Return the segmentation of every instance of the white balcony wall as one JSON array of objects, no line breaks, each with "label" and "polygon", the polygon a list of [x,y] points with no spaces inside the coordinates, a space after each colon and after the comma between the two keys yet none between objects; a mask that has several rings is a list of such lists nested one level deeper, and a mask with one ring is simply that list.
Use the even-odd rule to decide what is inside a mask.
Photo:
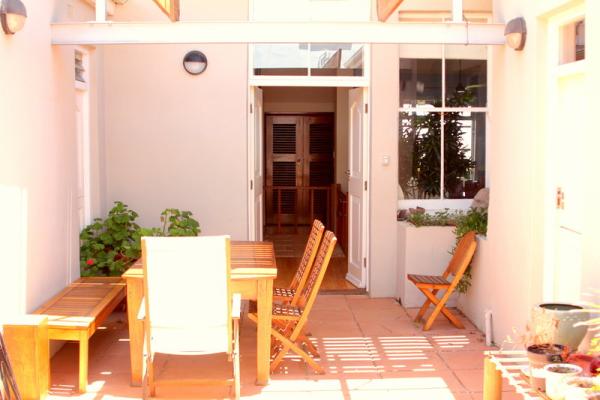
[{"label": "white balcony wall", "polygon": [[[0,100],[0,207],[3,211],[3,220],[0,232],[0,253],[2,257],[0,273],[0,325],[14,314],[32,311],[79,276],[78,247],[78,217],[75,200],[77,195],[77,152],[75,126],[74,52],[72,47],[54,48],[50,46],[50,23],[55,15],[62,15],[65,20],[78,17],[93,18],[92,10],[78,2],[48,0],[40,2],[26,2],[28,17],[23,30],[13,35],[0,34],[0,78],[2,89]],[[90,90],[95,91],[95,80]]]}]

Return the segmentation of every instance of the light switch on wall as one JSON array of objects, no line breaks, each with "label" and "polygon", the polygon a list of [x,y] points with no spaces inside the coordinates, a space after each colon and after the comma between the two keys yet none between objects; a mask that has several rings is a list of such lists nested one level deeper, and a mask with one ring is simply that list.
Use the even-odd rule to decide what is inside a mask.
[{"label": "light switch on wall", "polygon": [[382,159],[382,165],[387,166],[390,164],[390,156],[386,155],[384,155]]}]

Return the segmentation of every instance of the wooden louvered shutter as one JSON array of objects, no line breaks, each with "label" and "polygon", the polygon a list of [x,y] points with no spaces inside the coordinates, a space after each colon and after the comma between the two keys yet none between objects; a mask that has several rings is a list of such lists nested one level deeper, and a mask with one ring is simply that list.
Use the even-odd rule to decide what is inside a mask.
[{"label": "wooden louvered shutter", "polygon": [[266,123],[267,132],[266,143],[266,177],[267,187],[273,187],[273,190],[267,190],[266,196],[267,214],[267,223],[276,223],[278,218],[283,224],[297,223],[299,207],[297,186],[302,186],[302,167],[301,163],[302,145],[302,117],[290,116],[268,116]]},{"label": "wooden louvered shutter", "polygon": [[[329,187],[334,181],[334,127],[333,118],[329,115],[322,116],[310,116],[305,119],[304,158],[304,181],[306,186],[317,187],[322,187],[326,189],[313,189],[311,194],[307,193],[312,199],[308,198],[307,206],[312,208],[312,213],[314,217],[326,222],[327,218],[329,205]],[[310,208],[307,212],[311,213]]]}]

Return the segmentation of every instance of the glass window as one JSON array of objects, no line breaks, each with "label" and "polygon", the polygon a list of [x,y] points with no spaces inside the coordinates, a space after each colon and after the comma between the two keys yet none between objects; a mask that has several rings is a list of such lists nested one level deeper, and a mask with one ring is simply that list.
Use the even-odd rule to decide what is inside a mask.
[{"label": "glass window", "polygon": [[437,112],[401,112],[399,119],[399,183],[402,199],[440,199],[440,182],[441,172],[440,165],[441,121],[441,113]]},{"label": "glass window", "polygon": [[308,44],[304,43],[298,44],[258,44],[254,45],[254,74],[257,75],[306,76],[308,73]]},{"label": "glass window", "polygon": [[402,107],[431,106],[441,106],[442,94],[441,59],[400,59],[400,103]]},{"label": "glass window", "polygon": [[316,76],[363,76],[363,45],[351,44],[311,44],[310,61],[311,75]]},{"label": "glass window", "polygon": [[583,60],[585,59],[585,20],[580,20],[567,24],[560,29],[560,55],[559,64],[563,64]]},{"label": "glass window", "polygon": [[446,68],[445,72],[446,76],[446,107],[462,107],[471,106],[486,107],[487,91],[486,85],[487,79],[487,60],[459,60],[445,60]]},{"label": "glass window", "polygon": [[478,190],[485,187],[485,112],[445,112],[444,117],[444,198],[454,199],[473,198]]},{"label": "glass window", "polygon": [[486,161],[487,62],[485,58],[487,51],[486,46],[445,46],[441,58],[407,58],[405,49],[401,48],[400,71],[399,150],[399,199],[464,199],[473,198],[479,189],[485,187]]},{"label": "glass window", "polygon": [[300,76],[335,76],[358,77],[364,76],[364,44],[314,44],[300,43],[298,44],[257,44],[253,46],[253,70],[255,75]]}]

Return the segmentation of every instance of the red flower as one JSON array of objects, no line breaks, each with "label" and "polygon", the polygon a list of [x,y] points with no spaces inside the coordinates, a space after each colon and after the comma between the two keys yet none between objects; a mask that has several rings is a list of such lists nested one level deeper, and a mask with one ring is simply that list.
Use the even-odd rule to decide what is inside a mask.
[{"label": "red flower", "polygon": [[89,258],[86,262],[87,265],[92,266],[95,262],[95,260],[90,258],[90,260]]}]

